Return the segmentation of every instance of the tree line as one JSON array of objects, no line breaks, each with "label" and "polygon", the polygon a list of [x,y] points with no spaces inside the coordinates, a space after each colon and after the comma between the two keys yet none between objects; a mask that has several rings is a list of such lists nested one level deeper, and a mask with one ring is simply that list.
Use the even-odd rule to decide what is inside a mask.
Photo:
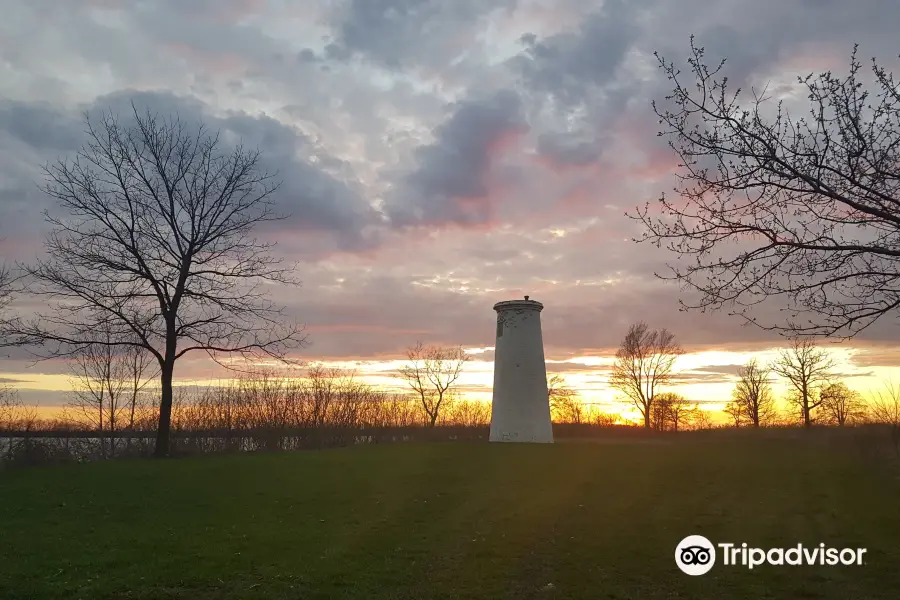
[{"label": "tree line", "polygon": [[[796,337],[770,364],[762,364],[755,357],[739,368],[734,389],[724,411],[732,427],[800,424],[809,429],[813,424],[843,426],[871,422],[895,424],[899,391],[889,384],[867,402],[859,392],[851,389],[837,374],[835,362],[826,350],[809,338]],[[674,334],[666,329],[653,330],[644,321],[631,326],[617,352],[609,384],[639,411],[645,428],[678,430],[690,426],[709,427],[712,420],[708,412],[678,393],[662,388],[674,385],[676,359],[685,352],[677,342]],[[787,384],[789,391],[783,399],[787,411],[779,409],[773,386],[777,376]]]},{"label": "tree line", "polygon": [[[259,369],[243,373],[220,385],[175,387],[170,421],[175,452],[215,452],[245,450],[278,450],[352,444],[367,440],[395,441],[407,439],[482,439],[490,422],[490,403],[463,399],[457,384],[469,357],[461,347],[446,348],[417,344],[407,350],[407,362],[393,374],[407,389],[388,392],[363,382],[351,371],[313,364],[301,369]],[[553,423],[601,430],[616,426],[661,432],[736,427],[889,424],[895,444],[900,443],[900,387],[889,386],[866,403],[859,394],[828,375],[831,363],[823,350],[799,341],[766,367],[753,359],[740,369],[732,397],[725,409],[730,421],[715,423],[710,411],[672,390],[675,360],[682,350],[667,330],[652,331],[644,322],[632,326],[617,355],[610,383],[626,393],[643,418],[634,424],[617,414],[600,411],[590,405],[556,373],[547,380]],[[37,462],[72,456],[107,458],[153,452],[153,433],[159,421],[156,364],[134,349],[115,352],[107,344],[80,353],[70,361],[73,391],[61,414],[51,419],[39,419],[34,409],[18,401],[10,385],[0,388],[0,439],[25,438],[4,448],[10,459]],[[787,397],[788,413],[777,410],[771,374],[781,372],[794,387]],[[63,439],[66,447],[52,445],[46,439]],[[572,431],[576,435],[597,435],[583,428]],[[802,389],[807,390],[807,404],[802,403]]]},{"label": "tree line", "polygon": [[[204,390],[184,386],[173,401],[172,426],[177,430],[224,430],[335,427],[386,427],[409,426],[432,428],[447,425],[479,426],[490,423],[490,404],[462,399],[458,382],[470,357],[462,347],[427,346],[420,342],[407,350],[407,361],[393,373],[401,389],[392,391],[376,388],[358,379],[354,372],[314,363],[302,369],[258,369],[238,374],[234,380]],[[724,410],[730,426],[805,425],[822,424],[844,426],[873,421],[893,422],[889,409],[893,387],[868,402],[834,375],[834,363],[825,351],[808,340],[797,340],[767,366],[754,359],[739,369],[732,395]],[[56,420],[38,420],[33,410],[16,401],[11,385],[0,388],[0,429],[69,428],[111,435],[120,431],[148,431],[158,416],[153,400],[158,396],[156,364],[136,348],[114,351],[111,345],[89,347],[69,360],[72,393]],[[716,425],[710,411],[675,391],[675,361],[684,352],[669,330],[651,330],[645,322],[632,325],[618,351],[608,383],[622,395],[619,400],[638,409],[643,427],[660,431],[710,428]],[[618,413],[603,412],[587,402],[557,373],[548,377],[548,395],[554,423],[608,425],[631,424]],[[772,385],[778,375],[790,385],[783,402],[788,411],[779,410]]]}]

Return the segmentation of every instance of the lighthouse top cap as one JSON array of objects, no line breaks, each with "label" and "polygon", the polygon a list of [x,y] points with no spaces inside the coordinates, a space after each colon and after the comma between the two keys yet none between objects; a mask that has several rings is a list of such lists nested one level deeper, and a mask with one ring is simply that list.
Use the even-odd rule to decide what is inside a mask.
[{"label": "lighthouse top cap", "polygon": [[516,310],[535,310],[539,312],[545,307],[540,301],[530,300],[528,295],[526,296],[522,299],[503,301],[496,303],[493,308],[495,311]]}]

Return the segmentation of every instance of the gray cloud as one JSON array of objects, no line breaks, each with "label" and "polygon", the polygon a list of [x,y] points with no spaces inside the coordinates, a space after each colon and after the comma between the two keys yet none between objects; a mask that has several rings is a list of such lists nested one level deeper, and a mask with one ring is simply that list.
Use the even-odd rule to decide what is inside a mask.
[{"label": "gray cloud", "polygon": [[74,153],[78,149],[83,133],[83,127],[67,113],[47,104],[25,104],[0,98],[0,237],[3,241],[3,257],[13,260],[23,257],[29,250],[35,250],[40,243],[41,223],[41,210],[50,207],[49,200],[41,193],[38,187],[42,180],[41,165],[62,153]]},{"label": "gray cloud", "polygon": [[61,407],[71,400],[71,393],[58,391],[23,389],[19,389],[16,393],[20,401],[27,406],[52,407]]},{"label": "gray cloud", "polygon": [[475,0],[348,0],[338,5],[332,16],[336,39],[327,48],[328,56],[344,61],[354,54],[359,54],[376,63],[392,69],[425,64],[429,66],[440,63],[449,64],[469,50],[480,20],[492,13],[508,11],[516,7],[516,0],[505,0],[501,2],[483,2]]},{"label": "gray cloud", "polygon": [[43,104],[24,104],[0,99],[0,128],[21,143],[29,145],[37,149],[64,152],[68,152],[78,149],[83,135],[83,128],[51,105]]},{"label": "gray cloud", "polygon": [[488,179],[493,159],[492,155],[508,136],[527,127],[521,115],[521,100],[515,92],[504,90],[485,98],[464,101],[455,106],[455,113],[434,130],[435,142],[417,148],[416,154],[417,167],[406,176],[399,193],[388,206],[388,214],[399,226],[414,223],[453,223],[462,224],[485,223],[493,217]]},{"label": "gray cloud", "polygon": [[635,20],[643,2],[620,0],[606,0],[601,9],[586,16],[577,31],[559,33],[542,39],[532,33],[527,33],[520,37],[526,51],[512,63],[521,71],[527,85],[532,89],[548,94],[564,106],[570,107],[584,102],[591,94],[591,89],[608,83],[613,77],[639,33]]}]

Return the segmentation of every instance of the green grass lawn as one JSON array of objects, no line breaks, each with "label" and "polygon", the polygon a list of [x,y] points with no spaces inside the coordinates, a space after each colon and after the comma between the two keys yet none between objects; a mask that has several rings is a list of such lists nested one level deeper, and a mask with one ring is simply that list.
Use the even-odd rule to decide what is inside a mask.
[{"label": "green grass lawn", "polygon": [[[381,598],[482,598],[486,599],[565,598],[822,598],[900,598],[900,484],[884,467],[868,464],[858,452],[831,450],[818,443],[746,439],[712,441],[565,443],[550,446],[467,444],[395,445],[280,454],[204,457],[163,461],[118,461],[0,473],[0,598],[50,600],[56,598],[110,599]],[[684,576],[674,564],[674,547],[685,535],[697,533],[712,539],[767,547],[825,544],[869,548],[864,566],[812,567],[715,567],[706,576]]]}]

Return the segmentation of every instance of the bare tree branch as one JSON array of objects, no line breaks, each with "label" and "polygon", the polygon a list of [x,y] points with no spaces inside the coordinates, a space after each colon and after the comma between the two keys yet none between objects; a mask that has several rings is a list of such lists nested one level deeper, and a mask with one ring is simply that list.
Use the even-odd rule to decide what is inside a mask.
[{"label": "bare tree branch", "polygon": [[[743,97],[740,89],[732,91],[722,71],[724,60],[713,68],[706,66],[703,48],[695,46],[692,38],[686,79],[676,65],[657,54],[660,67],[674,87],[663,103],[653,103],[662,131],[680,162],[674,198],[663,196],[655,207],[648,204],[630,216],[642,222],[646,232],[636,241],[667,247],[680,261],[659,278],[676,280],[691,292],[700,294],[697,302],[682,301],[683,308],[705,310],[726,308],[750,322],[792,337],[798,335],[852,337],[900,307],[900,244],[900,93],[892,75],[872,61],[873,89],[864,86],[864,73],[854,50],[846,77],[826,72],[799,78],[809,101],[809,115],[794,117],[763,88]],[[778,299],[787,315],[783,322],[761,323],[751,314],[754,306],[770,298]]]}]

